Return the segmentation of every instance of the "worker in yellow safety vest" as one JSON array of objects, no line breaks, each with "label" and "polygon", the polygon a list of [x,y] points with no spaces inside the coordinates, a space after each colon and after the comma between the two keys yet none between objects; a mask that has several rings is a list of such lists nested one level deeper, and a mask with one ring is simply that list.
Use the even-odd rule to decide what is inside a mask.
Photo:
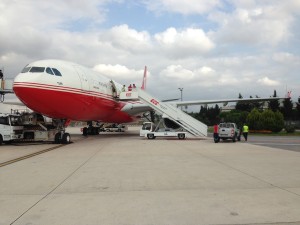
[{"label": "worker in yellow safety vest", "polygon": [[245,123],[243,126],[243,135],[245,139],[246,142],[247,140],[249,130],[249,128]]}]

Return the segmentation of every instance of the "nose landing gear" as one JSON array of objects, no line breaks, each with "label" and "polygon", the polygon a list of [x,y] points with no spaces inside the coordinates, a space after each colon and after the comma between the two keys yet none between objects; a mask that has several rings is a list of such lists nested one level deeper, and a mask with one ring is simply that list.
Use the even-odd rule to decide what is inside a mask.
[{"label": "nose landing gear", "polygon": [[54,142],[57,144],[70,144],[71,142],[71,137],[69,133],[65,132],[65,128],[69,123],[70,121],[65,119],[61,119],[56,121],[57,123],[57,127],[58,133],[55,134]]}]

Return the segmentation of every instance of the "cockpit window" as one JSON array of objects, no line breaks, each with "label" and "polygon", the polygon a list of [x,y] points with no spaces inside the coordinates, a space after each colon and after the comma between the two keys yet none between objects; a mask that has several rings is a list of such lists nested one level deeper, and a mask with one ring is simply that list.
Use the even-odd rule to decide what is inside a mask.
[{"label": "cockpit window", "polygon": [[41,73],[45,71],[45,67],[32,67],[30,70],[30,72],[35,73]]},{"label": "cockpit window", "polygon": [[55,68],[52,68],[53,71],[56,76],[62,76],[60,72]]},{"label": "cockpit window", "polygon": [[22,73],[26,73],[32,68],[30,67],[26,67],[28,66],[24,67],[22,71],[20,72]]},{"label": "cockpit window", "polygon": [[47,67],[46,70],[47,73],[53,75],[54,75],[53,70],[52,72],[51,68]]}]

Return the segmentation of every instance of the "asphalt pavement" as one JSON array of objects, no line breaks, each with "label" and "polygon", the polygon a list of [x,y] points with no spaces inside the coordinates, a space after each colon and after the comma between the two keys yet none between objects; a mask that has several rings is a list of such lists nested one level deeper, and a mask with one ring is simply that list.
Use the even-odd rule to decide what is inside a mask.
[{"label": "asphalt pavement", "polygon": [[[150,140],[138,136],[137,130],[121,133],[108,133],[83,138],[78,129],[70,130],[74,143],[62,147],[0,168],[0,225],[10,224],[15,225],[75,225],[158,225],[245,224],[258,225],[262,224],[287,225],[300,225],[300,155],[298,151],[291,151],[257,145],[263,142],[282,144],[288,143],[299,144],[299,139],[291,140],[285,137],[267,139],[263,137],[256,138],[250,134],[248,142],[222,142],[215,144],[211,138],[205,140],[193,139],[184,140],[159,138]],[[21,146],[11,146],[1,145],[0,150],[7,159],[32,150]],[[32,149],[40,149],[43,147],[34,145]]]},{"label": "asphalt pavement", "polygon": [[[293,151],[300,152],[300,136],[264,136],[266,135],[261,136],[257,135],[253,135],[249,134],[247,143],[257,145],[270,147],[272,148],[276,148],[284,150],[288,150]],[[243,139],[240,141],[244,142],[244,138],[240,138]]]}]

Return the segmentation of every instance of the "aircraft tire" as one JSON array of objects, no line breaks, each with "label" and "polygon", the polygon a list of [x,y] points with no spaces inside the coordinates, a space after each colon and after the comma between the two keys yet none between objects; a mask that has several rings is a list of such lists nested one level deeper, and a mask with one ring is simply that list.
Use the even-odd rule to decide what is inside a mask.
[{"label": "aircraft tire", "polygon": [[2,145],[3,141],[2,135],[0,135],[0,145]]},{"label": "aircraft tire", "polygon": [[60,137],[60,133],[56,133],[55,136],[54,140],[55,144],[60,144],[60,140],[61,142]]},{"label": "aircraft tire", "polygon": [[69,133],[64,133],[62,139],[62,144],[70,144],[71,140],[71,137]]},{"label": "aircraft tire", "polygon": [[88,131],[87,127],[84,127],[83,130],[83,136],[87,136],[88,135]]},{"label": "aircraft tire", "polygon": [[91,135],[96,135],[97,133],[97,128],[95,127],[91,127]]}]

